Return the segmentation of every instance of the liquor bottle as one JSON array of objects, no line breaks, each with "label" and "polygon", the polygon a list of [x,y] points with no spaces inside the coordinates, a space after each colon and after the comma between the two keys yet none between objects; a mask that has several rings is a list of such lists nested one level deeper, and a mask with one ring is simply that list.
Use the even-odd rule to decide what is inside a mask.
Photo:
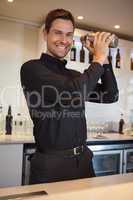
[{"label": "liquor bottle", "polygon": [[2,109],[2,106],[0,106],[0,135],[4,133],[4,117]]},{"label": "liquor bottle", "polygon": [[131,58],[130,61],[130,68],[133,72],[133,58]]},{"label": "liquor bottle", "polygon": [[80,51],[80,62],[85,62],[85,51],[83,45],[83,43]]},{"label": "liquor bottle", "polygon": [[90,50],[89,52],[89,63],[91,64],[93,60],[93,54]]},{"label": "liquor bottle", "polygon": [[125,122],[123,118],[123,114],[121,114],[121,118],[119,122],[119,133],[122,134],[123,134],[123,129]]},{"label": "liquor bottle", "polygon": [[120,68],[120,63],[121,59],[120,54],[120,49],[118,47],[116,57],[116,68]]},{"label": "liquor bottle", "polygon": [[111,52],[111,48],[109,48],[108,59],[109,64],[112,64],[112,57]]},{"label": "liquor bottle", "polygon": [[8,112],[6,116],[6,123],[5,127],[6,131],[6,134],[11,135],[12,133],[12,124],[13,118],[11,108],[11,106],[8,107]]},{"label": "liquor bottle", "polygon": [[70,60],[72,61],[76,61],[76,52],[75,41],[73,39],[73,43],[70,53]]}]

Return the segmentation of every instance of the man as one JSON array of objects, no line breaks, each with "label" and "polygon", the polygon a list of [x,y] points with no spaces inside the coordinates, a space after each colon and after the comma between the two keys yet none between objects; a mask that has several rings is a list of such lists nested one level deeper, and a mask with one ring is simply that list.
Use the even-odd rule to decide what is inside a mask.
[{"label": "man", "polygon": [[[87,131],[84,110],[85,110],[84,101],[86,100],[99,103],[111,103],[118,100],[118,92],[116,80],[113,73],[112,66],[104,63],[107,57],[109,44],[112,39],[111,33],[96,33],[94,43],[92,48],[89,41],[86,40],[85,47],[92,51],[94,55],[93,62],[83,74],[66,68],[66,62],[64,58],[70,50],[72,44],[75,25],[74,19],[72,15],[69,11],[62,9],[57,9],[48,13],[45,22],[44,36],[47,44],[47,52],[42,54],[39,60],[30,60],[23,65],[21,69],[21,81],[31,117],[34,125],[34,134],[37,150],[31,160],[31,167],[30,184],[65,180],[72,179],[90,177],[96,176],[95,175],[92,164],[92,153],[86,146]],[[101,84],[97,82],[101,78]]]}]

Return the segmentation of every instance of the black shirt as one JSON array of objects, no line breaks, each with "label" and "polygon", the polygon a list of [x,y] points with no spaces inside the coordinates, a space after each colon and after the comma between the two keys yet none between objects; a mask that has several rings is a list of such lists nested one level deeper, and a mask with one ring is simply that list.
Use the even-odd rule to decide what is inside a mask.
[{"label": "black shirt", "polygon": [[[21,71],[21,82],[24,92],[29,110],[31,118],[33,121],[34,127],[33,132],[38,150],[42,152],[49,149],[63,149],[72,148],[84,144],[86,140],[87,135],[85,115],[84,111],[85,109],[84,104],[85,100],[87,101],[101,103],[110,103],[114,102],[118,100],[118,90],[116,80],[111,65],[104,65],[102,66],[98,63],[92,63],[84,73],[82,74],[76,71],[68,69],[65,66],[67,62],[64,60],[60,60],[47,54],[42,54],[40,59],[36,60],[31,60],[23,64]],[[98,81],[101,77],[101,83],[98,83]]]}]

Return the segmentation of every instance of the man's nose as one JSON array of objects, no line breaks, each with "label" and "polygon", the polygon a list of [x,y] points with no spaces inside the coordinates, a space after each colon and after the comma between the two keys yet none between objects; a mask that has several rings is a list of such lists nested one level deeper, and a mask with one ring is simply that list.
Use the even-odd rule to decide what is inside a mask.
[{"label": "man's nose", "polygon": [[68,42],[67,36],[63,35],[62,36],[61,41],[63,44],[67,44]]}]

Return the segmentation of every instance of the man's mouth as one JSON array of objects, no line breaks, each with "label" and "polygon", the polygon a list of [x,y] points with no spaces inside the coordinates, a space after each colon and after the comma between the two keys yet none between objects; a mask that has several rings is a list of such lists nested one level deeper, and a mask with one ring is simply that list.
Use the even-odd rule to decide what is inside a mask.
[{"label": "man's mouth", "polygon": [[66,51],[68,47],[67,47],[63,45],[56,45],[56,47],[60,50]]},{"label": "man's mouth", "polygon": [[64,50],[66,49],[66,47],[61,45],[56,45],[59,49]]}]

